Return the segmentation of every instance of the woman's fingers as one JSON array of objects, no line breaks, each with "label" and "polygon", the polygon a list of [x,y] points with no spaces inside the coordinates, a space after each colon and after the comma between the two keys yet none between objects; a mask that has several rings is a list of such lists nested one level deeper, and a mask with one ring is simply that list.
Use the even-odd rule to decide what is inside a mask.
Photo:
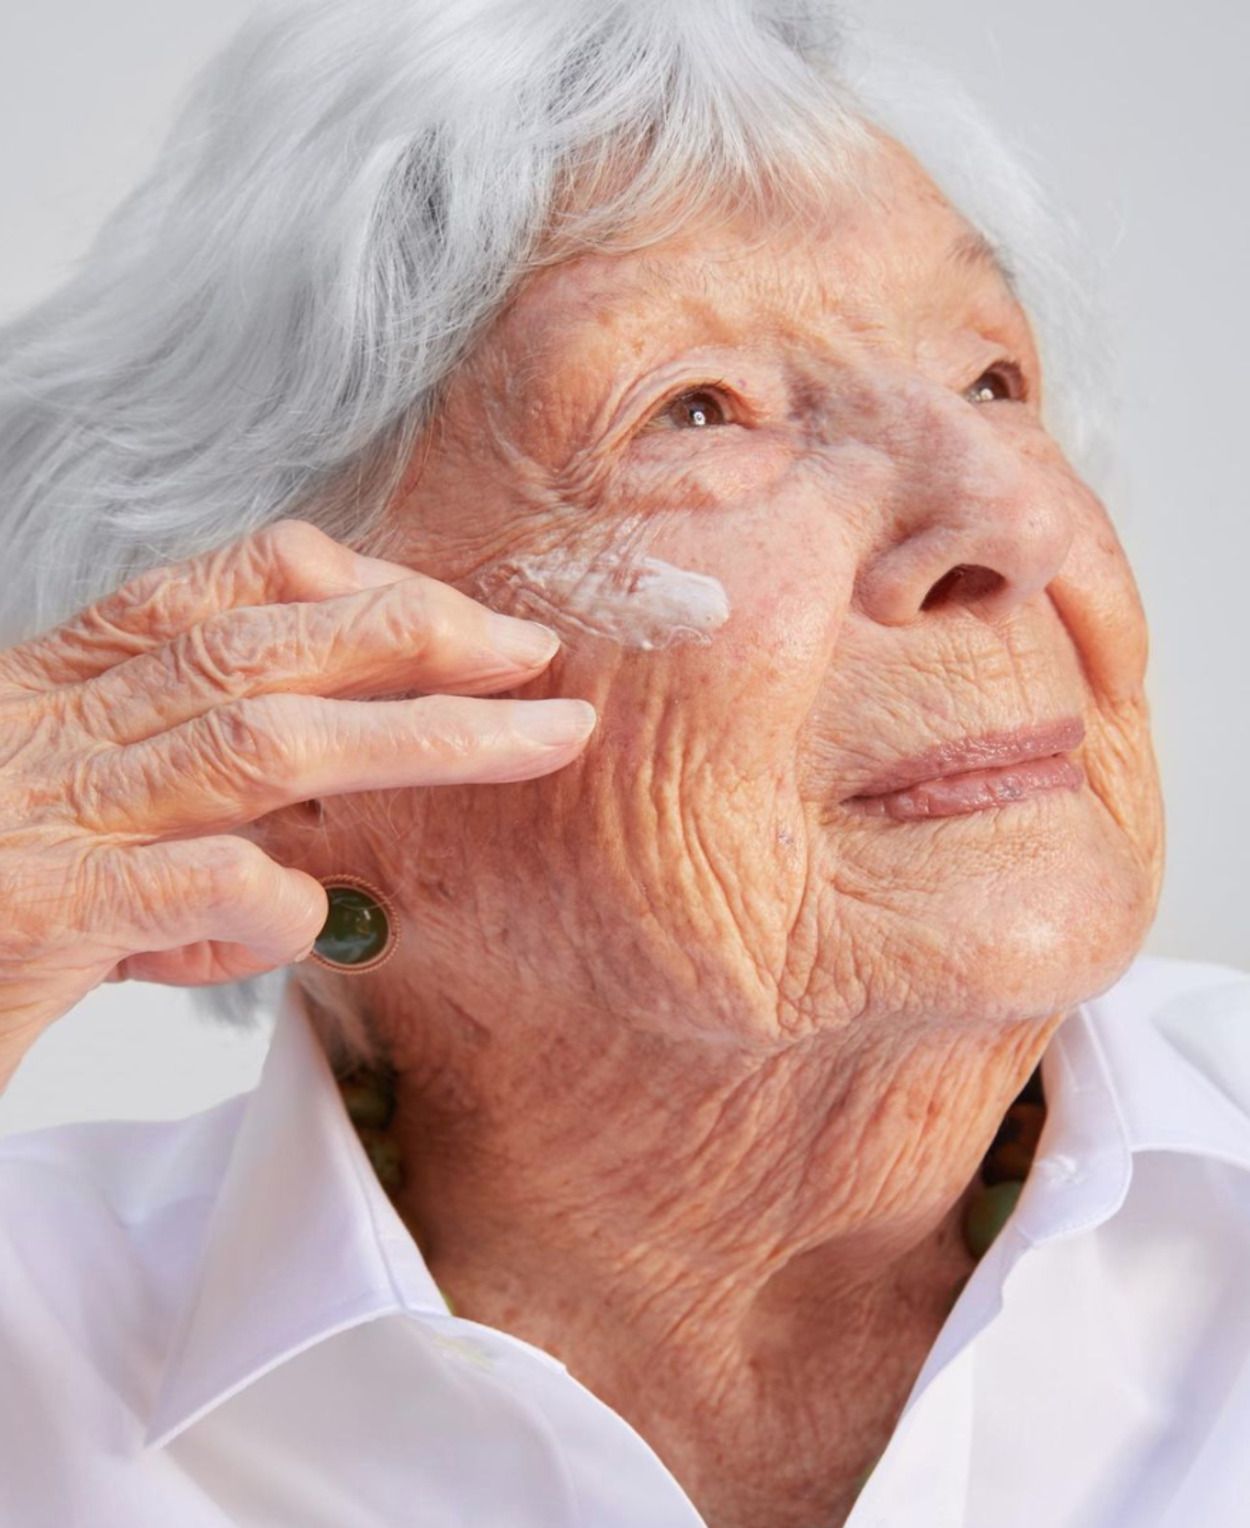
[{"label": "woman's fingers", "polygon": [[[157,978],[154,971],[178,968],[193,977],[191,984],[259,973],[303,957],[319,933],[329,909],[325,890],[310,874],[279,865],[256,844],[240,836],[225,834],[152,844],[98,848],[90,859],[88,908],[95,914],[92,921],[125,951],[114,976]],[[215,965],[223,962],[234,969],[213,975]]]},{"label": "woman's fingers", "polygon": [[155,979],[224,980],[277,968],[306,956],[324,924],[329,905],[324,889],[311,874],[281,866],[249,839],[229,834],[149,844],[92,841],[80,834],[31,828],[19,836],[28,842],[0,858],[0,884],[12,893],[0,931],[0,1089],[42,1031],[101,981],[134,975]]},{"label": "woman's fingers", "polygon": [[493,612],[446,583],[415,573],[387,586],[306,602],[250,606],[216,613],[154,649],[131,658],[57,697],[92,739],[133,742],[178,725],[225,702],[275,692],[361,696],[418,689],[478,693],[524,683],[551,659],[559,645],[555,633],[536,623]]},{"label": "woman's fingers", "polygon": [[122,959],[104,979],[108,982],[134,980],[180,986],[200,986],[245,980],[272,970],[276,962],[259,958],[245,943],[215,940],[203,940],[170,950],[135,953]]},{"label": "woman's fingers", "polygon": [[[400,565],[361,557],[304,522],[286,521],[206,555],[145,573],[46,635],[0,653],[0,1023],[0,1087],[39,1033],[101,981],[135,976],[192,985],[238,979],[303,958],[325,922],[326,893],[312,876],[274,863],[255,842],[231,830],[310,797],[410,786],[523,780],[557,770],[577,757],[595,725],[595,709],[584,701],[472,698],[534,678],[559,647],[554,632],[490,610],[452,587]],[[417,690],[418,699],[365,699]]]},{"label": "woman's fingers", "polygon": [[597,718],[593,705],[576,699],[520,700],[431,695],[412,700],[358,701],[275,693],[227,703],[155,737],[94,753],[75,772],[71,810],[75,821],[92,833],[156,838],[236,827],[301,800],[365,790],[458,783],[519,781],[547,773],[571,761],[589,737]]},{"label": "woman's fingers", "polygon": [[147,652],[221,610],[295,600],[318,600],[392,582],[412,574],[408,567],[357,554],[306,521],[285,519],[211,552],[143,572],[49,632],[0,653],[0,681],[21,689],[39,689],[80,682],[134,655]]}]

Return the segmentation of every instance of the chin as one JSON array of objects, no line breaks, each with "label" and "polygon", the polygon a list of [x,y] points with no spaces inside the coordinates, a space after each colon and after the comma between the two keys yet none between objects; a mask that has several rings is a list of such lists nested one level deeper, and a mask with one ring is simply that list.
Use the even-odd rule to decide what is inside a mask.
[{"label": "chin", "polygon": [[1152,842],[1132,838],[1087,786],[1078,791],[1048,792],[1009,805],[960,816],[917,822],[879,822],[885,830],[874,841],[860,829],[838,848],[842,866],[853,858],[857,880],[890,890],[880,901],[888,914],[881,928],[898,933],[895,965],[902,967],[909,1007],[930,1024],[944,1015],[958,1028],[969,1022],[1030,1020],[1065,1011],[1113,986],[1140,952],[1155,916],[1160,878]]}]

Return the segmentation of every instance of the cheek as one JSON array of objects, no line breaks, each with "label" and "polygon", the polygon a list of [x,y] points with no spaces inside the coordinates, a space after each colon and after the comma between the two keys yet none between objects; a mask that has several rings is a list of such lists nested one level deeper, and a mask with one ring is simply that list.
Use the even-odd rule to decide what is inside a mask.
[{"label": "cheek", "polygon": [[1095,700],[1115,706],[1137,701],[1144,688],[1148,656],[1148,630],[1140,593],[1122,545],[1103,504],[1081,483],[1074,489],[1069,485],[1064,490],[1073,500],[1079,528],[1063,567],[1048,591],[1079,655]]},{"label": "cheek", "polygon": [[476,580],[476,596],[516,614],[540,618],[583,636],[608,642],[623,648],[649,652],[694,642],[706,644],[729,619],[730,607],[725,588],[715,576],[683,568],[656,556],[636,554],[623,544],[599,550],[562,546],[499,561]]},{"label": "cheek", "polygon": [[663,568],[684,570],[688,597],[700,596],[704,581],[723,601],[724,619],[701,633],[703,640],[684,640],[647,652],[618,643],[581,643],[573,635],[566,641],[564,693],[584,694],[600,707],[605,737],[633,768],[663,750],[698,760],[704,775],[719,785],[777,778],[793,769],[796,741],[823,683],[850,598],[855,564],[847,535],[814,485],[793,481],[779,496],[661,516],[652,523],[647,556]]},{"label": "cheek", "polygon": [[600,710],[597,748],[610,748],[623,767],[644,767],[658,749],[703,757],[714,747],[725,776],[777,771],[792,760],[797,736],[827,671],[853,587],[863,485],[854,472],[837,474],[777,446],[710,454],[705,464],[674,469],[672,452],[619,473],[610,493],[576,498],[564,482],[512,497],[511,535],[454,580],[465,592],[496,609],[544,621],[559,630],[564,644],[553,666],[525,693],[582,695]]}]

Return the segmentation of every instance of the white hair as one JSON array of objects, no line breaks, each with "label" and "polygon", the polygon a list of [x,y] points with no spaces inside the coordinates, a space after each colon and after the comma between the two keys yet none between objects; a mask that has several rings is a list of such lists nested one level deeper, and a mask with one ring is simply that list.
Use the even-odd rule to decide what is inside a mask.
[{"label": "white hair", "polygon": [[[222,545],[285,515],[306,518],[348,545],[378,551],[382,514],[451,373],[527,270],[578,251],[662,237],[696,212],[753,203],[785,208],[850,177],[872,121],[910,148],[954,205],[996,245],[1012,272],[1042,353],[1045,424],[1094,487],[1110,463],[1112,372],[1093,259],[1073,225],[955,80],[819,0],[282,0],[260,8],[195,78],[148,174],[108,218],[68,282],[0,331],[0,532],[10,552],[0,645],[45,629],[144,568]],[[275,994],[270,976],[192,993],[202,1011],[242,1025]]]}]

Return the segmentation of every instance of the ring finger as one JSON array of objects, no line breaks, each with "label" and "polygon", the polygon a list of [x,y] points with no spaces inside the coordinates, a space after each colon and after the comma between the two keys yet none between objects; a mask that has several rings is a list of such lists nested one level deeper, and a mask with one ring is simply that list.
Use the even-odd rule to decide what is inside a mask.
[{"label": "ring finger", "polygon": [[354,701],[278,693],[250,698],[219,707],[156,737],[96,753],[77,773],[71,808],[79,825],[97,833],[149,840],[234,828],[282,807],[315,797],[408,786],[525,780],[551,771],[572,760],[596,723],[595,707],[579,699],[512,700],[430,695],[413,700]]}]

